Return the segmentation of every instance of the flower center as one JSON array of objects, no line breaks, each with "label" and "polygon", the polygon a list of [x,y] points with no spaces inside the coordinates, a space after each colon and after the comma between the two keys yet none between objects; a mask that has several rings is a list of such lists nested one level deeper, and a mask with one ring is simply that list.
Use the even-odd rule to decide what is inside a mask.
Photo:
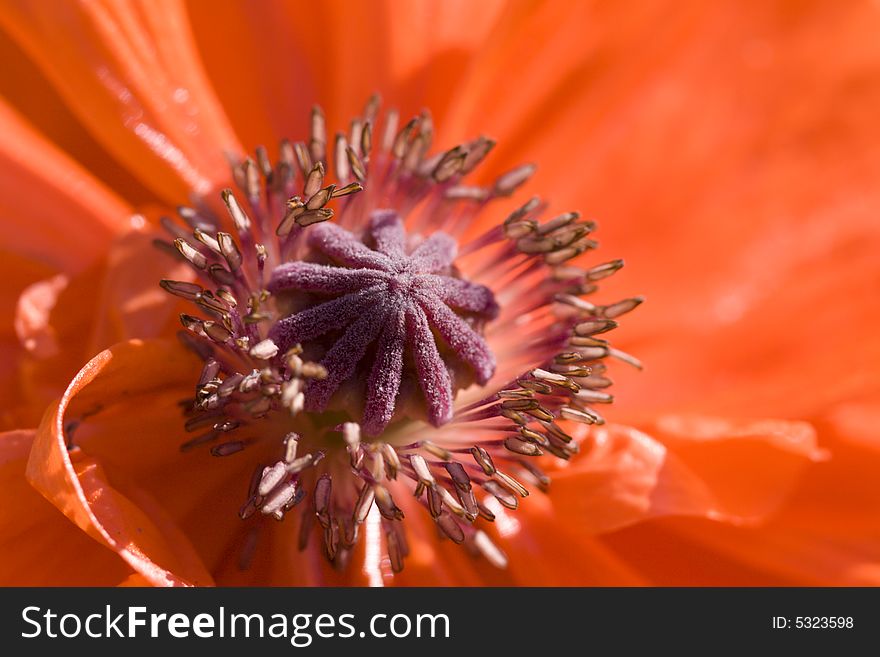
[{"label": "flower center", "polygon": [[[389,425],[397,407],[424,408],[422,413],[410,411],[408,416],[425,417],[436,427],[451,420],[454,387],[465,385],[472,379],[485,385],[495,370],[495,359],[480,333],[483,322],[497,316],[498,309],[491,291],[485,286],[472,284],[455,275],[452,265],[458,247],[453,239],[440,231],[423,240],[408,239],[401,218],[392,210],[378,210],[371,213],[363,239],[330,222],[315,226],[308,234],[308,244],[317,262],[298,261],[281,264],[272,272],[267,289],[273,294],[298,295],[300,309],[277,321],[268,335],[282,353],[301,343],[307,355],[320,360],[328,375],[320,381],[312,381],[305,389],[305,408],[310,411],[322,411],[332,406],[351,411],[352,417],[360,417],[363,432],[377,437]],[[416,403],[417,389],[422,401]]]},{"label": "flower center", "polygon": [[464,184],[464,179],[494,145],[483,137],[431,156],[431,120],[425,113],[398,129],[396,112],[387,112],[377,147],[372,142],[378,104],[372,100],[347,134],[337,133],[332,163],[338,182],[324,185],[329,164],[323,113],[315,109],[308,143],[282,142],[278,161],[272,164],[265,149],[233,166],[233,177],[247,200],[243,207],[229,189],[221,193],[223,207],[206,198],[178,211],[187,228],[163,219],[174,241],[158,245],[192,265],[200,282],[164,280],[165,290],[196,304],[201,316],[183,314],[181,340],[205,361],[184,427],[197,435],[182,444],[183,451],[209,444],[215,456],[228,457],[244,452],[261,454],[240,513],[256,537],[268,518],[283,519],[298,505],[300,548],[318,532],[325,557],[338,567],[345,567],[366,523],[381,542],[391,571],[401,570],[408,549],[401,519],[415,506],[426,510],[441,534],[502,568],[507,560],[485,526],[529,494],[529,485],[545,491],[550,479],[534,459],[547,454],[566,460],[579,450],[570,427],[604,422],[592,405],[612,402],[604,360],[611,357],[639,364],[598,336],[616,327],[615,319],[639,305],[639,297],[599,306],[582,298],[623,265],[618,260],[583,269],[570,262],[598,245],[589,237],[595,225],[570,212],[540,223],[541,202],[534,198],[473,239],[458,241],[490,202],[511,195],[535,170],[530,164],[508,171],[487,187]]}]

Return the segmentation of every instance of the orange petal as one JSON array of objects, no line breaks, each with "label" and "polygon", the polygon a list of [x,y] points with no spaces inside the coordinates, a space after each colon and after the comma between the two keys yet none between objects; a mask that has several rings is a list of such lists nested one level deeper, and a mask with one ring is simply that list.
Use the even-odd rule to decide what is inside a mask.
[{"label": "orange petal", "polygon": [[20,357],[14,375],[21,398],[18,410],[19,416],[34,425],[39,424],[47,406],[61,395],[75,374],[96,350],[92,350],[88,337],[97,321],[95,289],[99,287],[104,263],[97,263],[84,271],[72,276],[61,275],[35,283],[22,292],[15,314],[15,325],[19,342]]},{"label": "orange petal", "polygon": [[25,469],[36,431],[30,430],[0,433],[0,487],[7,502],[0,510],[0,584],[7,586],[110,585],[124,576],[130,569],[116,554],[92,540],[69,521],[31,487],[25,478]]},{"label": "orange petal", "polygon": [[162,278],[182,279],[191,274],[178,262],[155,249],[151,242],[158,233],[148,225],[139,226],[115,238],[101,262],[72,277],[58,277],[32,284],[19,299],[15,322],[18,337],[25,351],[15,375],[18,387],[24,397],[17,416],[37,424],[47,404],[59,396],[84,362],[94,354],[120,341],[137,337],[143,338],[171,335],[180,327],[174,311],[178,301],[162,290],[157,283]]},{"label": "orange petal", "polygon": [[[880,194],[873,183],[880,171],[880,135],[872,118],[880,106],[878,90],[861,82],[877,72],[879,14],[870,6],[694,4],[669,13],[662,3],[624,3],[602,8],[583,3],[578,10],[590,13],[587,36],[560,30],[559,38],[569,54],[556,69],[546,66],[536,69],[550,84],[517,103],[508,103],[499,117],[503,140],[493,155],[511,166],[516,160],[536,161],[540,165],[531,189],[550,195],[554,209],[578,208],[600,221],[601,258],[626,257],[627,269],[605,285],[607,295],[640,293],[649,301],[624,323],[616,339],[646,362],[646,374],[625,376],[617,397],[645,419],[665,410],[796,417],[861,389],[880,369],[877,303]],[[466,94],[474,127],[490,93],[504,96],[500,72],[526,38],[495,47],[506,56],[487,55],[476,95]],[[506,83],[533,89],[520,72]]]},{"label": "orange petal", "polygon": [[69,280],[67,276],[60,274],[51,278],[33,283],[24,290],[18,300],[14,324],[17,336],[25,349],[41,358],[47,358],[57,355],[59,348],[54,328],[50,325],[49,316],[60,293],[67,285]]},{"label": "orange petal", "polygon": [[105,260],[105,267],[99,289],[99,297],[89,347],[89,352],[94,353],[117,342],[131,338],[150,338],[171,335],[180,328],[176,311],[177,299],[161,289],[158,283],[161,279],[189,280],[193,271],[177,260],[157,250],[152,241],[159,237],[165,238],[166,234],[146,224],[139,224],[137,228],[120,235],[109,248]]},{"label": "orange petal", "polygon": [[534,493],[524,500],[516,512],[508,512],[498,504],[492,510],[497,516],[492,528],[499,537],[494,542],[508,555],[508,567],[514,584],[520,586],[638,586],[646,583],[637,566],[627,562],[594,537],[585,537],[578,528],[573,527],[566,508],[558,503],[551,484],[551,494]]},{"label": "orange petal", "polygon": [[754,563],[749,563],[682,533],[678,529],[684,525],[691,525],[701,532],[710,533],[722,528],[732,534],[752,531],[744,529],[735,529],[704,519],[682,518],[660,518],[641,522],[611,533],[602,535],[598,540],[621,559],[631,564],[651,586],[795,586],[806,582],[774,570],[770,570]]},{"label": "orange petal", "polygon": [[[819,212],[814,221],[803,222],[804,237],[796,240],[797,248],[781,246],[797,232],[795,227],[752,240],[747,250],[738,256],[739,274],[730,271],[728,281],[707,291],[700,285],[678,286],[688,307],[676,310],[668,304],[647,302],[622,327],[625,348],[639,355],[647,369],[636,375],[625,371],[619,378],[618,398],[644,417],[669,409],[743,415],[775,414],[792,417],[809,417],[831,405],[880,385],[880,333],[873,329],[880,323],[880,310],[874,300],[880,287],[880,269],[876,257],[880,235],[867,215],[869,206],[854,213]],[[670,325],[667,313],[676,320]]]},{"label": "orange petal", "polygon": [[[608,544],[633,559],[649,559],[647,546],[655,546],[664,542],[680,553],[692,555],[715,565],[714,573],[706,572],[704,582],[712,584],[787,584],[825,586],[856,585],[877,585],[880,581],[880,523],[876,510],[880,505],[880,493],[875,482],[880,466],[880,443],[877,439],[876,422],[879,396],[867,394],[828,411],[825,418],[817,421],[817,429],[831,452],[831,458],[810,468],[800,480],[782,508],[760,527],[735,527],[693,520],[658,520],[642,524],[607,537]],[[677,572],[677,579],[666,583],[688,584],[690,572]],[[736,580],[738,570],[761,574],[758,580],[753,576]]]},{"label": "orange petal", "polygon": [[[36,423],[26,423],[24,416],[20,416],[18,410],[23,402],[23,397],[19,377],[19,369],[23,351],[12,321],[8,321],[4,324],[0,324],[0,394],[4,400],[3,409],[0,413],[0,430],[10,429],[20,426],[31,426]],[[18,254],[0,250],[0,274],[5,283],[0,289],[0,316],[11,318],[15,316],[19,294],[30,285],[51,275],[53,269]]]},{"label": "orange petal", "polygon": [[832,454],[832,458],[810,470],[782,511],[761,532],[736,532],[729,536],[725,532],[713,531],[705,535],[706,544],[748,563],[756,564],[807,583],[822,585],[877,585],[880,581],[880,520],[876,512],[880,502],[880,492],[874,482],[880,467],[880,444],[875,423],[880,397],[875,391],[829,410],[824,418],[817,420],[817,428]]},{"label": "orange petal", "polygon": [[822,527],[822,515],[815,515],[809,527],[780,521],[758,528],[739,528],[694,518],[664,518],[637,525],[602,538],[608,545],[636,563],[656,562],[650,566],[663,584],[676,585],[836,586],[877,586],[880,582],[880,552],[877,548],[878,529],[872,518],[864,517],[862,531],[843,533]]},{"label": "orange petal", "polygon": [[816,447],[814,432],[804,423],[777,421],[736,422],[714,418],[669,416],[651,428],[651,435],[633,428],[617,425],[594,428],[582,443],[582,454],[553,474],[552,497],[556,511],[564,523],[587,535],[610,531],[651,517],[670,515],[694,515],[735,523],[756,522],[775,510],[792,488],[806,465],[823,455]]},{"label": "orange petal", "polygon": [[[155,585],[211,584],[212,580],[192,546],[158,503],[136,482],[129,482],[123,469],[113,468],[113,484],[109,481],[102,465],[89,451],[93,426],[99,426],[104,418],[127,417],[129,423],[146,420],[132,417],[162,394],[179,382],[193,376],[193,361],[182,356],[174,345],[129,341],[101,353],[82,369],[58,403],[48,410],[38,431],[27,467],[27,476],[34,486],[88,535],[116,552],[135,570]],[[115,436],[116,450],[122,454],[129,448],[126,435],[118,432]],[[82,439],[71,434],[75,429],[83,433]]]},{"label": "orange petal", "polygon": [[153,199],[153,195],[145,188],[125,169],[119,166],[100,144],[92,138],[37,67],[7,33],[0,29],[0,60],[5,62],[3,74],[0,78],[0,96],[22,116],[26,117],[33,127],[60,150],[74,155],[80,166],[94,175],[123,199],[135,206]]},{"label": "orange petal", "polygon": [[[345,129],[352,114],[360,111],[370,94],[380,92],[386,104],[396,106],[407,116],[427,106],[435,115],[441,128],[446,107],[458,94],[447,93],[469,68],[475,51],[481,46],[506,6],[498,0],[475,3],[461,0],[439,3],[422,0],[403,3],[387,0],[362,4],[333,0],[321,3],[295,2],[247,4],[221,3],[213,6],[191,1],[188,6],[197,38],[212,77],[228,82],[217,90],[246,143],[273,143],[280,135],[302,140],[308,132],[308,110],[316,101],[325,109],[331,129]],[[267,42],[272,44],[271,56],[265,56]],[[229,43],[241,44],[230,50]]]},{"label": "orange petal", "polygon": [[[489,34],[482,40],[451,95],[450,112],[442,126],[444,130],[486,132],[501,140],[494,158],[513,164],[509,154],[516,152],[522,158],[523,151],[538,142],[544,147],[556,146],[557,152],[538,161],[542,168],[558,170],[572,164],[572,146],[594,122],[601,121],[604,108],[627,99],[646,69],[654,70],[661,61],[655,55],[675,46],[671,39],[691,20],[691,10],[671,12],[659,3],[617,3],[600,7],[592,3],[573,4],[557,0],[543,3],[510,2]],[[561,129],[557,122],[561,114],[590,97],[592,106],[578,108],[582,119],[577,130]],[[638,41],[640,54],[650,52],[651,56],[632,57],[629,50]],[[649,33],[655,37],[652,41],[643,39]],[[510,75],[513,65],[517,75]]]},{"label": "orange petal", "polygon": [[[326,81],[333,75],[331,66],[324,66],[328,30],[318,26],[328,25],[323,16],[325,3],[309,4],[307,8],[293,3],[218,3],[213,7],[197,1],[188,3],[188,12],[208,70],[214,79],[223,79],[226,83],[218,86],[217,93],[241,132],[242,140],[249,146],[260,144],[274,146],[281,137],[302,141],[308,137],[310,108],[317,102],[326,108],[332,102],[326,94]],[[271,55],[266,56],[266,43],[272,43]],[[229,43],[241,43],[241,48],[230,49]],[[340,127],[331,121],[333,130]]]},{"label": "orange petal", "polygon": [[159,5],[149,2],[108,1],[79,3],[16,3],[4,5],[0,20],[11,35],[33,58],[76,114],[103,146],[150,188],[170,200],[180,199],[190,190],[205,192],[228,177],[223,151],[242,151],[201,67],[182,3],[172,0]]},{"label": "orange petal", "polygon": [[734,420],[700,416],[666,416],[658,419],[651,430],[680,464],[706,484],[717,510],[708,515],[717,519],[751,523],[766,518],[782,505],[811,465],[827,459],[828,453],[818,447],[815,428],[804,422],[777,420]]},{"label": "orange petal", "polygon": [[97,180],[40,135],[6,104],[0,101],[0,130],[5,136],[0,147],[0,213],[4,227],[0,240],[0,250],[10,250],[61,271],[79,271],[97,258],[115,233],[127,226],[130,210],[122,200],[102,186]]},{"label": "orange petal", "polygon": [[[447,136],[456,128],[452,109],[467,93],[462,84],[474,70],[482,65],[487,43],[496,41],[501,26],[516,22],[521,13],[512,3],[493,0],[477,3],[461,0],[439,3],[423,0],[403,4],[388,0],[384,10],[389,34],[387,60],[395,91],[394,102],[399,103],[402,109],[414,112],[424,107],[429,108],[437,120],[437,129]],[[452,146],[441,140],[440,148]],[[466,135],[459,134],[452,138],[460,140]],[[491,126],[485,125],[481,130],[489,130]]]}]

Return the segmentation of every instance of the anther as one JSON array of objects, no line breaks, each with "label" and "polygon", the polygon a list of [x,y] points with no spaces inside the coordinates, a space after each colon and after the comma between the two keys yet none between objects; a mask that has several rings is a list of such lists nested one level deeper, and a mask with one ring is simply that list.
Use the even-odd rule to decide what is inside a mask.
[{"label": "anther", "polygon": [[467,153],[460,145],[443,154],[431,173],[431,175],[436,182],[444,182],[460,172],[463,168]]},{"label": "anther", "polygon": [[527,497],[529,493],[528,489],[515,479],[504,472],[497,470],[494,476],[501,484],[521,497]]},{"label": "anther", "polygon": [[316,515],[320,524],[325,528],[329,526],[331,521],[330,512],[330,503],[332,488],[331,478],[328,474],[324,474],[319,478],[315,488],[314,494]]},{"label": "anther", "polygon": [[286,465],[287,472],[291,474],[298,474],[315,463],[317,455],[309,453],[297,458]]},{"label": "anther", "polygon": [[605,306],[602,310],[602,315],[608,319],[613,319],[631,311],[643,303],[645,298],[641,297],[635,297],[620,301],[609,306]]},{"label": "anther", "polygon": [[477,504],[478,512],[479,516],[489,522],[494,522],[496,517],[494,513],[484,505],[478,502]]},{"label": "anther", "polygon": [[209,322],[203,322],[203,330],[213,341],[220,343],[226,343],[232,336],[232,332],[220,324],[208,321]]},{"label": "anther", "polygon": [[250,220],[240,206],[231,189],[224,189],[221,193],[221,197],[233,222],[239,234],[248,234],[251,224]]},{"label": "anther", "polygon": [[323,185],[323,181],[325,172],[323,163],[318,160],[313,166],[307,175],[303,191],[305,197],[310,198],[320,190]]},{"label": "anther", "polygon": [[260,508],[261,513],[267,515],[271,515],[280,510],[289,502],[294,498],[296,491],[296,482],[290,481],[279,487],[273,491],[268,495]]},{"label": "anther", "polygon": [[218,248],[229,266],[230,270],[234,272],[240,268],[242,263],[242,256],[234,240],[230,234],[223,232],[217,232],[217,238]]},{"label": "anther", "polygon": [[332,198],[338,198],[350,195],[364,190],[364,186],[359,182],[353,182],[341,187],[335,189],[332,194]]},{"label": "anther", "polygon": [[410,455],[410,461],[413,468],[420,481],[426,485],[429,486],[435,483],[435,480],[424,458],[417,454]]},{"label": "anther", "polygon": [[335,172],[338,180],[343,181],[349,178],[350,173],[350,169],[347,156],[345,155],[347,147],[347,141],[344,133],[338,132],[335,139],[334,152]]},{"label": "anther", "polygon": [[441,513],[435,520],[438,526],[446,536],[456,543],[459,544],[464,541],[465,536],[461,526],[454,516],[447,513]]},{"label": "anther", "polygon": [[326,126],[324,113],[320,107],[316,105],[312,108],[311,123],[311,138],[309,144],[309,150],[312,160],[316,162],[324,160],[326,153]]},{"label": "anther", "polygon": [[586,272],[585,276],[587,280],[593,281],[597,281],[612,275],[624,266],[624,262],[621,258],[592,268]]},{"label": "anther", "polygon": [[207,267],[208,262],[206,257],[188,242],[183,239],[179,238],[174,241],[174,245],[183,257],[196,269],[203,270]]},{"label": "anther", "polygon": [[375,496],[373,488],[370,484],[365,483],[362,488],[355,506],[353,517],[356,523],[363,523],[366,519],[372,506]]},{"label": "anther", "polygon": [[289,464],[295,460],[299,442],[300,436],[293,432],[289,432],[282,441],[285,448],[284,463]]},{"label": "anther", "polygon": [[401,463],[396,450],[389,443],[383,443],[381,447],[382,455],[386,465],[386,472],[390,479],[395,479],[397,474],[401,467]]},{"label": "anther", "polygon": [[425,440],[420,443],[421,449],[442,460],[446,461],[452,458],[452,453],[448,450],[430,441]]},{"label": "anther", "polygon": [[330,199],[335,189],[335,185],[332,184],[320,189],[311,196],[306,203],[305,206],[306,211],[313,211],[322,208]]},{"label": "anther", "polygon": [[388,520],[402,520],[404,516],[403,512],[396,506],[389,491],[383,486],[376,484],[374,487],[375,501],[381,515]]},{"label": "anther", "polygon": [[568,225],[580,217],[579,213],[575,212],[569,212],[560,215],[542,224],[537,227],[537,233],[540,235],[546,235],[553,232]]},{"label": "anther", "polygon": [[328,220],[334,216],[334,211],[330,208],[324,208],[306,211],[296,217],[296,224],[302,227],[306,227],[314,224],[323,222]]},{"label": "anther", "polygon": [[560,407],[560,413],[563,418],[586,424],[593,424],[602,423],[602,418],[595,413],[566,406]]},{"label": "anther", "polygon": [[520,440],[518,438],[508,437],[504,442],[505,448],[512,452],[528,456],[539,456],[543,454],[542,450],[534,443]]},{"label": "anther", "polygon": [[216,253],[220,254],[220,247],[215,237],[197,228],[193,232],[194,237],[200,242]]},{"label": "anther", "polygon": [[160,285],[163,289],[172,294],[190,301],[195,301],[200,297],[204,290],[200,285],[194,283],[164,279],[160,281]]},{"label": "anther", "polygon": [[496,180],[493,188],[494,194],[498,196],[507,196],[512,195],[513,191],[527,181],[536,171],[536,167],[532,164],[524,164],[502,175]]},{"label": "anther", "polygon": [[512,510],[516,509],[518,506],[518,499],[512,492],[494,480],[488,480],[482,484],[482,487],[491,494],[505,507]]},{"label": "anther", "polygon": [[358,155],[351,146],[346,148],[346,155],[350,168],[356,179],[360,182],[365,181],[367,176],[366,169],[364,164]]},{"label": "anther", "polygon": [[489,453],[483,448],[477,445],[476,445],[471,448],[471,453],[474,459],[486,475],[491,475],[495,473],[496,469]]},{"label": "anther", "polygon": [[400,529],[392,525],[387,528],[386,535],[386,545],[393,572],[397,573],[401,572],[403,565],[403,558],[409,554],[409,549],[406,542],[405,535]]},{"label": "anther", "polygon": [[441,486],[437,486],[438,493],[444,504],[455,514],[459,516],[465,516],[466,514],[464,507],[459,502],[447,489]]},{"label": "anther", "polygon": [[457,461],[453,461],[443,464],[452,479],[456,487],[460,490],[466,491],[471,490],[471,484],[470,479],[466,473],[464,467]]},{"label": "anther", "polygon": [[427,487],[427,498],[429,511],[433,518],[437,518],[441,514],[443,507],[443,503],[439,491],[439,487],[435,486]]},{"label": "anther", "polygon": [[585,337],[606,332],[615,328],[618,326],[617,322],[610,320],[591,320],[589,321],[581,322],[574,327],[574,331],[576,335]]},{"label": "anther", "polygon": [[580,401],[588,403],[613,403],[613,396],[605,392],[595,391],[597,390],[582,389],[574,395],[574,398]]},{"label": "anther", "polygon": [[273,358],[279,351],[278,346],[270,339],[266,339],[251,347],[249,354],[253,357],[262,360],[267,360]]},{"label": "anther", "polygon": [[246,447],[246,443],[243,441],[230,441],[211,448],[211,454],[219,457],[232,455],[241,451]]}]

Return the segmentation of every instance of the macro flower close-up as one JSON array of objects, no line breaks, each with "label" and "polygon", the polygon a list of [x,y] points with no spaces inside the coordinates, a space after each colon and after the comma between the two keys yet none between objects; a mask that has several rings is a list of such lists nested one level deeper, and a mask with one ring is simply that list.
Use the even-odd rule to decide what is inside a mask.
[{"label": "macro flower close-up", "polygon": [[834,586],[880,584],[880,303],[880,132],[875,124],[880,104],[880,6],[876,2],[430,1],[5,0],[0,4],[2,245],[0,409],[0,584],[114,586]]}]

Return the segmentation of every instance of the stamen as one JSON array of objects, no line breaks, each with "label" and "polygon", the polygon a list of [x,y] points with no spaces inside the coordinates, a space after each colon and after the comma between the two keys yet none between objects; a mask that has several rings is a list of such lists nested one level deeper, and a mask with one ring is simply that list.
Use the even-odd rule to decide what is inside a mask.
[{"label": "stamen", "polygon": [[[338,568],[346,568],[365,525],[395,573],[400,571],[409,552],[402,507],[422,506],[441,534],[502,569],[508,557],[479,526],[498,517],[502,539],[515,523],[510,515],[533,486],[545,491],[551,482],[534,457],[569,459],[580,447],[564,427],[567,421],[589,426],[605,422],[591,406],[612,403],[605,359],[613,358],[641,368],[640,362],[602,338],[644,300],[638,296],[602,306],[583,298],[624,265],[620,259],[583,267],[571,259],[598,246],[591,236],[597,225],[570,211],[541,222],[544,203],[534,196],[471,241],[458,243],[478,214],[523,186],[536,170],[531,164],[515,167],[484,187],[465,179],[496,145],[485,136],[433,153],[434,125],[426,111],[399,128],[399,114],[389,110],[378,133],[378,98],[372,98],[344,132],[336,132],[328,155],[326,118],[318,106],[312,112],[310,134],[305,142],[282,141],[275,164],[264,146],[233,163],[232,177],[245,201],[228,188],[221,192],[222,205],[199,200],[194,208],[178,207],[181,224],[161,219],[171,238],[156,245],[190,265],[198,281],[160,281],[164,290],[197,306],[199,315],[181,314],[181,341],[204,361],[192,399],[186,402],[185,431],[197,434],[181,445],[182,452],[208,446],[214,456],[247,459],[256,441],[277,441],[277,459],[256,468],[238,515],[254,524],[239,561],[249,564],[262,521],[281,520],[299,505],[299,549],[307,549],[314,532],[325,557]],[[520,375],[497,382],[497,364],[523,363]],[[455,409],[456,393],[472,386],[487,387]]]},{"label": "stamen", "polygon": [[268,360],[274,357],[278,353],[279,349],[277,345],[270,339],[266,339],[251,347],[249,352],[251,356],[260,360]]}]

